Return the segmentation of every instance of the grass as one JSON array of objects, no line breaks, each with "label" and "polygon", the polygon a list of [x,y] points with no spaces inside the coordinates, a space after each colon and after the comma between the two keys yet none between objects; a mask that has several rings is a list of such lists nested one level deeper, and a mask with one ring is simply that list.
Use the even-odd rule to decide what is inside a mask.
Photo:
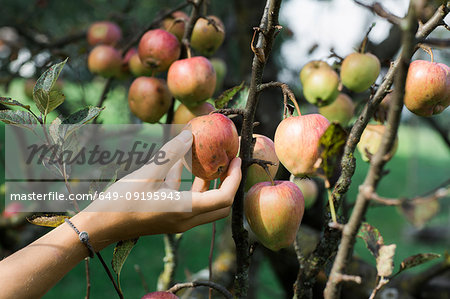
[{"label": "grass", "polygon": [[[426,192],[450,177],[450,155],[446,146],[435,132],[418,126],[413,127],[401,126],[399,133],[399,146],[396,154],[386,167],[390,171],[389,175],[383,178],[377,191],[384,197],[411,197]],[[410,233],[415,230],[394,206],[369,209],[365,220],[380,230],[386,244],[397,243],[395,262],[397,267],[404,258],[422,252],[444,253],[450,246],[448,237],[444,242],[431,244],[421,243],[410,237]],[[137,298],[145,294],[140,278],[134,269],[135,263],[139,265],[151,290],[155,289],[158,276],[163,267],[164,246],[162,236],[147,236],[140,239],[128,258],[122,270],[121,283],[126,298]],[[203,225],[185,233],[181,242],[176,279],[180,281],[186,280],[185,272],[194,273],[207,267],[212,225]],[[80,263],[53,288],[44,298],[60,298],[63,293],[66,299],[85,297],[85,274],[84,263]],[[68,100],[63,104],[72,110],[80,107],[83,102],[93,105],[97,102],[101,92],[103,82],[95,81],[82,87],[66,82],[64,90]],[[119,87],[112,91],[105,102],[106,109],[101,116],[106,123],[129,123],[134,121],[128,112],[125,88]],[[114,290],[97,258],[91,260],[91,292],[92,298],[116,297]],[[258,275],[260,290],[258,298],[271,298],[273,293],[278,293],[282,290],[267,261],[263,261]],[[355,200],[358,187],[363,181],[369,165],[362,161],[357,153],[357,168],[348,197],[349,203]],[[441,208],[439,213],[428,225],[449,226],[450,205],[441,199]],[[23,82],[17,80],[12,83],[9,94],[5,94],[0,90],[0,95],[12,97],[30,104],[31,100],[25,98],[23,91]],[[355,254],[375,265],[374,259],[361,240],[357,240]],[[112,258],[113,245],[101,252],[108,265]],[[219,229],[225,225],[224,220],[218,224]],[[56,118],[56,112],[51,116]],[[423,265],[420,269],[430,265]]]}]

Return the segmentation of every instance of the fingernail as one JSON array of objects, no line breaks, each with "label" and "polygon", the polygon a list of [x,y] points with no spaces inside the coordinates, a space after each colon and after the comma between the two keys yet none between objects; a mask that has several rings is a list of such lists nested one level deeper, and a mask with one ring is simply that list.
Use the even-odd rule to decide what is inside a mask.
[{"label": "fingernail", "polygon": [[177,140],[178,139],[183,142],[189,142],[192,138],[192,132],[188,130],[184,130],[177,136]]}]

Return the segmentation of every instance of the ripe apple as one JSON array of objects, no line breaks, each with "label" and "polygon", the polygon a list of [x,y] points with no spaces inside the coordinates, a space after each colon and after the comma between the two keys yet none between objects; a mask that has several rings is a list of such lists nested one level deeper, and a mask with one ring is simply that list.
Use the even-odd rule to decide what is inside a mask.
[{"label": "ripe apple", "polygon": [[197,20],[192,32],[191,39],[191,47],[203,55],[209,56],[216,52],[216,51],[220,46],[223,42],[225,37],[225,28],[221,20],[216,16],[211,15],[205,18],[200,18]]},{"label": "ripe apple", "polygon": [[107,45],[114,46],[120,41],[122,37],[122,33],[120,27],[116,24],[112,22],[106,21],[100,21],[92,24],[89,28],[87,32],[87,37],[88,43],[92,46],[99,44],[103,44]]},{"label": "ripe apple", "polygon": [[[274,142],[269,138],[263,135],[257,134],[253,134],[253,138],[256,139],[254,147],[252,156],[254,159],[258,159],[272,162],[272,163],[276,165],[268,165],[269,172],[272,179],[273,179],[277,172],[279,165],[279,160],[275,152]],[[257,183],[270,180],[264,168],[256,164],[252,164],[254,165],[249,166],[247,173],[247,179],[245,185],[245,191],[248,191],[251,187]]]},{"label": "ripe apple", "polygon": [[6,218],[10,218],[19,213],[23,211],[24,207],[21,202],[15,202],[8,204],[2,214],[3,217]]},{"label": "ripe apple", "polygon": [[226,64],[224,60],[220,58],[211,58],[210,61],[216,73],[216,83],[215,92],[216,92],[222,88],[223,82],[227,72],[227,68]]},{"label": "ripe apple", "polygon": [[323,66],[313,71],[309,75],[305,75],[305,79],[303,83],[303,93],[307,101],[314,105],[321,106],[327,105],[331,103],[335,100],[339,93],[339,77],[337,73],[330,67],[325,67]]},{"label": "ripe apple", "polygon": [[156,292],[152,292],[145,295],[140,299],[179,299],[179,297],[172,293],[164,291],[158,291]]},{"label": "ripe apple", "polygon": [[[384,125],[378,124],[368,124],[366,128],[363,132],[360,139],[359,143],[357,145],[358,150],[360,153],[364,161],[368,162],[373,155],[378,151],[382,141],[382,137],[386,128]],[[392,158],[396,151],[398,146],[398,139],[396,139],[393,147],[390,152],[385,158],[389,160]]]},{"label": "ripe apple", "polygon": [[175,124],[186,124],[191,120],[198,116],[206,115],[215,110],[214,106],[208,102],[204,102],[198,106],[188,108],[188,107],[183,104],[180,104],[176,110],[174,114],[173,120],[172,123]]},{"label": "ripe apple", "polygon": [[162,29],[163,29],[175,35],[179,41],[181,41],[183,37],[185,31],[185,27],[186,23],[189,19],[188,15],[182,11],[175,11],[169,16],[164,19],[163,20],[161,24]]},{"label": "ripe apple", "polygon": [[410,64],[407,76],[405,88],[404,104],[413,113],[420,116],[430,116],[441,113],[443,111],[450,105],[450,69],[446,64],[432,62],[421,60],[416,60]]},{"label": "ripe apple", "polygon": [[368,89],[376,80],[380,72],[380,62],[378,58],[374,55],[370,53],[362,53],[354,52],[356,53],[349,54],[344,60],[341,67],[341,74],[340,72],[342,83],[343,85],[350,90],[356,92],[362,92]]},{"label": "ripe apple", "polygon": [[88,60],[88,68],[92,73],[100,75],[104,77],[111,77],[120,75],[122,66],[122,58],[118,50],[110,46],[104,45],[98,45],[89,53]]},{"label": "ripe apple", "polygon": [[340,93],[334,102],[326,106],[319,107],[319,113],[326,117],[330,122],[336,122],[340,124],[344,127],[346,127],[354,115],[355,105],[349,96],[343,93]]},{"label": "ripe apple", "polygon": [[287,181],[275,181],[273,186],[271,182],[261,182],[254,185],[247,193],[245,197],[244,204],[245,216],[253,232],[264,246],[274,251],[290,246],[294,241],[302,219],[304,211],[304,199],[302,193],[295,183]]},{"label": "ripe apple", "polygon": [[144,65],[154,70],[159,72],[167,70],[173,62],[179,58],[181,50],[180,48],[180,44],[176,36],[162,29],[154,29],[146,32],[142,37],[139,43],[138,48],[139,57]]},{"label": "ripe apple", "polygon": [[213,95],[216,84],[216,74],[212,65],[208,59],[201,56],[200,56],[179,60],[173,63],[169,69],[167,76],[168,87],[174,97],[189,107],[196,106],[209,98]]},{"label": "ripe apple", "polygon": [[239,147],[239,140],[237,130],[233,122],[227,116],[217,113],[197,117],[191,120],[188,124],[190,124],[193,136],[193,142],[191,151],[186,155],[192,155],[192,173],[197,177],[207,180],[213,180],[226,173],[230,161],[236,157]]},{"label": "ripe apple", "polygon": [[147,67],[143,64],[142,63],[137,52],[131,56],[131,57],[128,62],[129,69],[132,74],[137,77],[142,76],[151,76],[153,72],[152,68]]},{"label": "ripe apple", "polygon": [[169,109],[172,101],[171,95],[164,80],[162,79],[151,77],[139,77],[134,80],[129,89],[128,97],[128,101],[131,112],[144,122],[153,123],[157,122]]},{"label": "ripe apple", "polygon": [[309,62],[302,68],[299,77],[302,84],[303,86],[304,82],[309,75],[315,71],[323,68],[330,69],[332,68],[324,61],[318,60],[314,60]]},{"label": "ripe apple", "polygon": [[305,205],[305,209],[307,209],[313,206],[317,199],[318,195],[318,189],[317,185],[314,180],[310,179],[301,178],[291,175],[290,177],[290,181],[294,183],[298,186],[302,193],[304,198]]},{"label": "ripe apple", "polygon": [[319,114],[309,114],[307,115],[289,117],[283,120],[278,126],[275,133],[274,143],[276,153],[280,161],[292,175],[299,177],[310,176],[315,174],[315,170],[314,165],[319,157],[319,140],[330,124],[325,117]]}]

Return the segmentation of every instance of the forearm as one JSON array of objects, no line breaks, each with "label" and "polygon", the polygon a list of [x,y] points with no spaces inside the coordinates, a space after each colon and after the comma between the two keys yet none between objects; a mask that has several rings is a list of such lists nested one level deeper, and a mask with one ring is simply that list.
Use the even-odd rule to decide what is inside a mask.
[{"label": "forearm", "polygon": [[[1,298],[34,298],[41,297],[77,264],[90,254],[84,244],[81,243],[75,231],[66,223],[64,223],[51,231],[26,247],[6,258],[0,262],[1,292]],[[75,226],[81,231],[87,231],[89,235],[91,242],[97,252],[113,242],[107,236],[107,221],[102,225],[99,217],[95,217],[95,213],[80,213],[71,219]]]}]

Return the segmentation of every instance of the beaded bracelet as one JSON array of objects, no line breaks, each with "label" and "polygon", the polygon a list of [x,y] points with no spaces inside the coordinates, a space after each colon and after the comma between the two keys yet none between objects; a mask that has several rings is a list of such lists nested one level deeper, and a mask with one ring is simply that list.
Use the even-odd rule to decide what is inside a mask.
[{"label": "beaded bracelet", "polygon": [[89,255],[92,259],[94,256],[95,252],[93,248],[89,242],[89,237],[88,233],[84,231],[80,232],[68,218],[65,218],[65,222],[69,224],[79,236],[79,240],[88,248],[89,252]]}]

